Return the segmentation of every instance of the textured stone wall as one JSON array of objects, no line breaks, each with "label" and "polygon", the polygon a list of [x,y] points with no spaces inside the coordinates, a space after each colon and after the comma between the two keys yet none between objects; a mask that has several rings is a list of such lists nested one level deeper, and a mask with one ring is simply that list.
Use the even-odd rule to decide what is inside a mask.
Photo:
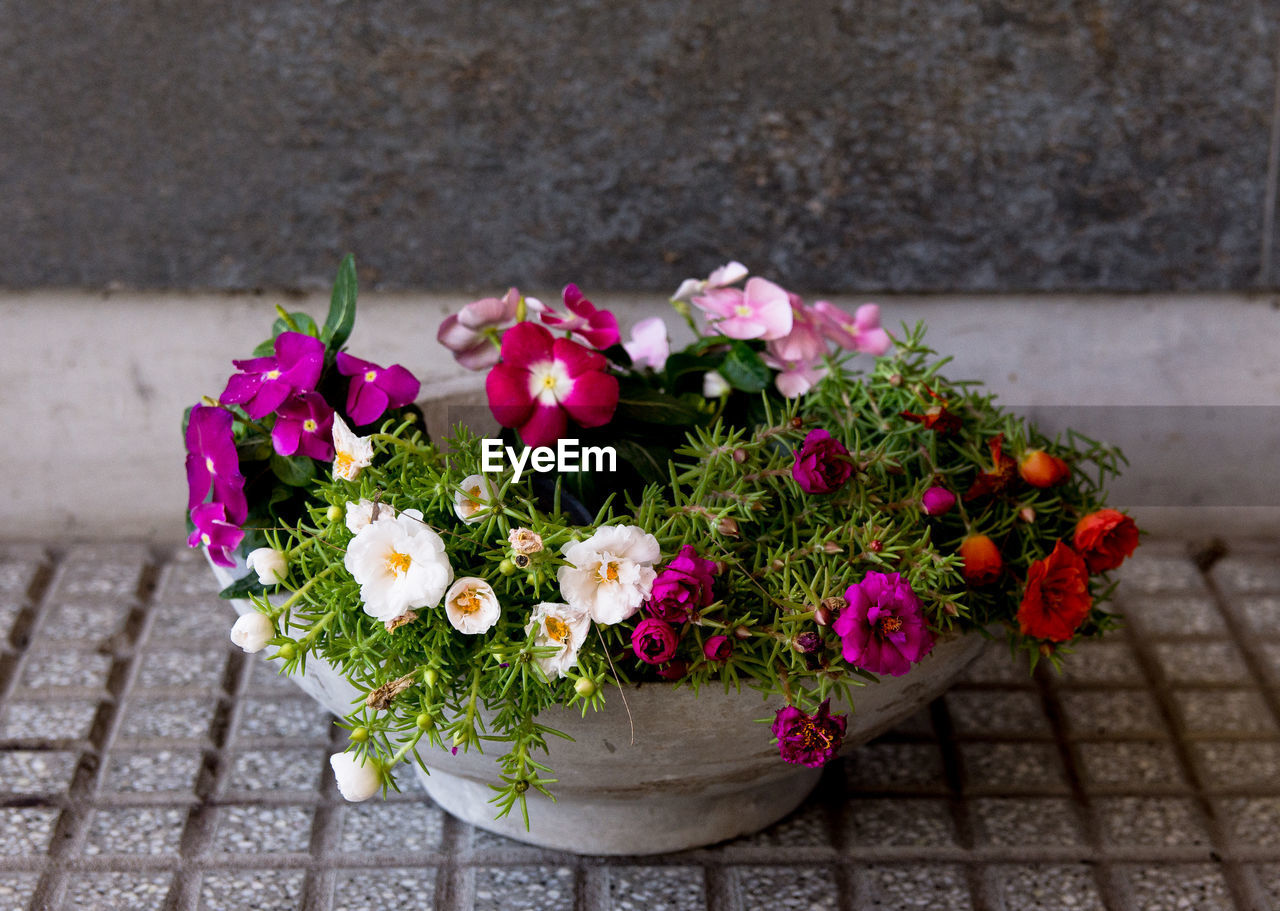
[{"label": "textured stone wall", "polygon": [[366,286],[480,290],[516,283],[543,290],[573,279],[587,287],[666,290],[732,256],[797,288],[816,290],[1147,290],[1272,287],[1274,189],[1268,182],[1275,86],[1276,7],[1265,0],[825,0],[750,0],[329,2],[220,0],[90,3],[79,0],[0,0],[0,243],[6,254],[0,286],[309,287],[327,282],[343,250],[356,252]]}]

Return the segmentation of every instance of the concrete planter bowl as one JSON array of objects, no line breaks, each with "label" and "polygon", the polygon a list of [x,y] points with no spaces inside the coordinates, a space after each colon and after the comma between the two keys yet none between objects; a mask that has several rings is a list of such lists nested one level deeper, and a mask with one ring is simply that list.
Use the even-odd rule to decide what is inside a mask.
[{"label": "concrete planter bowl", "polygon": [[[519,841],[582,854],[631,855],[663,853],[715,843],[762,829],[796,809],[816,784],[821,772],[781,761],[767,722],[783,704],[747,689],[726,693],[719,687],[703,688],[697,697],[690,689],[659,683],[627,688],[625,708],[619,692],[608,693],[602,712],[551,709],[538,720],[574,739],[549,738],[549,764],[559,782],[552,786],[555,803],[535,794],[529,801],[530,830],[517,812],[495,820],[491,784],[497,780],[496,755],[427,749],[421,753],[430,775],[413,766],[429,796],[447,811],[468,823]],[[886,678],[856,691],[856,712],[843,705],[832,709],[849,712],[845,751],[871,740],[937,698],[981,653],[987,642],[979,633],[941,639],[928,657],[901,678]],[[329,712],[342,717],[363,697],[334,667],[312,656],[304,674],[290,677]],[[225,586],[245,571],[213,567],[220,586]],[[253,609],[247,601],[233,601],[238,614]]]}]

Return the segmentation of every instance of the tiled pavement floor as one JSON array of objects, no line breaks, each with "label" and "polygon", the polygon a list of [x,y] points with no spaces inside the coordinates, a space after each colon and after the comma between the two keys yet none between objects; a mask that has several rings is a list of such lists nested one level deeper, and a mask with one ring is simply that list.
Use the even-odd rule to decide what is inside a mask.
[{"label": "tiled pavement floor", "polygon": [[0,909],[503,909],[641,909],[645,911],[878,908],[1023,909],[1280,909],[1280,545],[1235,543],[1204,573],[1181,542],[1149,542],[1123,570],[1119,601],[1129,624],[1108,641],[1079,648],[1064,675],[1025,675],[995,649],[944,699],[827,773],[815,796],[793,816],[760,835],[709,849],[655,858],[581,858],[534,849],[469,828],[434,807],[412,782],[394,799],[347,806],[334,792],[325,757],[344,742],[325,716],[257,657],[241,654],[226,642],[231,610],[212,596],[211,577],[199,556],[126,545],[89,545],[54,551],[35,544],[0,544]]}]

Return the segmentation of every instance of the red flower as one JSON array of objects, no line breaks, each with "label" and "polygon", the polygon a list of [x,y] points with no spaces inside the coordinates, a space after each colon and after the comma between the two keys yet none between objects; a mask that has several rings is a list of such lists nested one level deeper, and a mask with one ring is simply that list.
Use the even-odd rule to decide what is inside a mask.
[{"label": "red flower", "polygon": [[899,413],[901,417],[920,424],[927,430],[931,430],[940,436],[947,436],[953,434],[961,428],[962,422],[959,416],[949,411],[948,404],[943,398],[925,386],[925,390],[936,402],[922,414],[918,414],[904,410]]},{"label": "red flower", "polygon": [[486,388],[490,409],[501,426],[518,428],[521,437],[527,446],[543,446],[551,444],[565,435],[569,417],[583,427],[602,426],[610,421],[617,406],[619,391],[617,379],[606,372],[607,362],[603,356],[567,339],[554,339],[548,330],[531,322],[522,322],[506,331],[502,338],[501,361],[487,375]]},{"label": "red flower", "polygon": [[1020,631],[1025,635],[1056,642],[1068,641],[1089,613],[1092,603],[1088,588],[1088,573],[1084,559],[1059,540],[1050,556],[1032,563],[1028,571],[1026,587],[1017,615]]},{"label": "red flower", "polygon": [[984,585],[993,581],[998,577],[1003,567],[1003,561],[999,550],[991,539],[986,535],[976,534],[967,537],[962,541],[958,551],[963,561],[961,571],[966,581],[973,585]]},{"label": "red flower", "polygon": [[1085,561],[1090,573],[1102,572],[1116,568],[1135,550],[1139,542],[1139,531],[1132,518],[1113,509],[1102,509],[1083,517],[1076,526],[1073,542],[1076,550]]},{"label": "red flower", "polygon": [[547,326],[572,333],[574,339],[602,351],[619,343],[620,337],[616,318],[610,311],[597,309],[581,292],[575,284],[568,284],[563,291],[563,301],[571,315],[566,317],[548,308],[540,313],[540,319]]},{"label": "red flower", "polygon": [[963,498],[965,502],[1001,492],[1012,480],[1017,468],[1015,460],[1002,452],[1003,434],[998,434],[987,442],[991,454],[993,467],[979,474]]},{"label": "red flower", "polygon": [[1069,465],[1062,459],[1039,449],[1027,450],[1018,467],[1018,471],[1023,480],[1030,485],[1039,488],[1046,488],[1058,485],[1069,478],[1071,470]]}]

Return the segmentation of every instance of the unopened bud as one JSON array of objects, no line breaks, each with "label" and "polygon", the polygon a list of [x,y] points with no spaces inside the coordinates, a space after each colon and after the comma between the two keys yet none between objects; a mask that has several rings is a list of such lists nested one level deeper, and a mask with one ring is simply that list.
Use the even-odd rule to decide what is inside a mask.
[{"label": "unopened bud", "polygon": [[824,606],[820,606],[814,610],[814,621],[820,626],[828,626],[834,621],[834,612]]},{"label": "unopened bud", "polygon": [[741,448],[733,450],[732,457],[734,462],[740,464],[746,461],[748,456],[746,451]]},{"label": "unopened bud", "polygon": [[434,687],[439,679],[439,675],[436,669],[432,668],[428,668],[424,674],[424,681],[427,687]]},{"label": "unopened bud", "polygon": [[844,548],[840,545],[832,541],[828,541],[823,544],[823,552],[830,555],[842,553]]},{"label": "unopened bud", "polygon": [[585,698],[589,698],[596,693],[597,689],[596,685],[593,680],[587,677],[579,677],[574,684],[574,689],[577,694]]},{"label": "unopened bud", "polygon": [[268,587],[276,585],[284,581],[288,574],[287,559],[282,551],[269,547],[262,547],[251,551],[246,558],[246,567],[250,570],[256,572],[261,585]]},{"label": "unopened bud", "polygon": [[349,734],[349,741],[356,743],[363,743],[367,741],[369,736],[368,729],[363,726],[359,726],[352,729]]},{"label": "unopened bud", "polygon": [[326,519],[331,523],[340,520],[345,513],[341,506],[333,505],[326,510]]},{"label": "unopened bud", "polygon": [[296,646],[292,643],[285,643],[279,647],[275,657],[288,661],[294,659],[297,654]]},{"label": "unopened bud", "polygon": [[434,724],[434,717],[428,712],[422,712],[417,715],[415,723],[418,729],[425,731],[430,729]]},{"label": "unopened bud", "polygon": [[275,635],[274,625],[270,619],[264,615],[255,611],[251,611],[242,615],[237,619],[230,632],[231,641],[246,652],[255,653],[262,650]]},{"label": "unopened bud", "polygon": [[950,602],[944,604],[943,610],[946,614],[953,617],[958,616],[958,610],[955,604]]},{"label": "unopened bud", "polygon": [[723,535],[733,537],[739,536],[740,532],[738,523],[731,517],[723,517],[718,522],[716,527],[718,532]]},{"label": "unopened bud", "polygon": [[771,562],[770,567],[772,571],[780,571],[785,568],[785,563],[780,559],[776,559]]},{"label": "unopened bud", "polygon": [[503,559],[498,566],[498,570],[502,576],[509,576],[515,572],[516,568],[514,562],[509,559]]},{"label": "unopened bud", "polygon": [[740,625],[734,628],[733,633],[734,637],[740,640],[745,640],[750,638],[752,634],[748,628]]},{"label": "unopened bud", "polygon": [[803,419],[798,416],[791,419],[790,426],[795,429],[799,429],[803,427],[804,422]]},{"label": "unopened bud", "polygon": [[883,543],[878,539],[873,539],[867,544],[866,549],[873,553],[879,553],[883,551]]},{"label": "unopened bud", "polygon": [[1035,509],[1029,506],[1024,506],[1019,511],[1019,518],[1026,523],[1033,523],[1036,518],[1036,514]]},{"label": "unopened bud", "polygon": [[1047,642],[1042,642],[1039,647],[1039,652],[1042,657],[1048,658],[1053,652],[1053,647],[1051,643]]},{"label": "unopened bud", "polygon": [[378,766],[375,760],[370,757],[363,764],[353,756],[346,753],[331,754],[330,761],[338,789],[343,798],[349,801],[357,802],[369,799],[380,789],[381,783]]},{"label": "unopened bud", "polygon": [[888,379],[888,381],[891,386],[897,387],[901,386],[903,379],[901,374],[894,373]]}]

